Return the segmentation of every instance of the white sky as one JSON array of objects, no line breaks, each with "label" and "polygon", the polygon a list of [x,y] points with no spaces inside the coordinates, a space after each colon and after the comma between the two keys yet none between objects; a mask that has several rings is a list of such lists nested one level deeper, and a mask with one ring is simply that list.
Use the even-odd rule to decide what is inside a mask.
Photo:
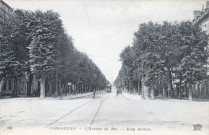
[{"label": "white sky", "polygon": [[128,45],[132,45],[134,31],[137,31],[139,24],[145,22],[152,21],[156,22],[161,22],[165,20],[169,21],[184,20],[193,20],[193,10],[202,10],[202,5],[206,3],[206,0],[163,0],[159,1],[155,0],[149,0],[145,1],[139,0],[129,0],[125,1],[109,0],[93,0],[89,1],[85,0],[74,1],[70,0],[3,0],[10,6],[15,9],[19,8],[29,10],[47,10],[51,9],[56,12],[60,13],[63,22],[68,34],[73,37],[74,41],[75,47],[79,50],[86,53],[97,65],[101,70],[108,80],[112,82],[117,76],[118,72],[121,67],[121,63],[119,60],[119,55],[124,48]]}]

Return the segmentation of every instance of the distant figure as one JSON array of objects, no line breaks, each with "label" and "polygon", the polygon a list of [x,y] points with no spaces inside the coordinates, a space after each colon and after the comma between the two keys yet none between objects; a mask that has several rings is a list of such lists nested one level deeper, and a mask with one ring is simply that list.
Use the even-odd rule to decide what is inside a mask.
[{"label": "distant figure", "polygon": [[118,97],[118,94],[122,94],[122,91],[120,90],[117,90],[116,92]]},{"label": "distant figure", "polygon": [[95,97],[95,88],[93,91],[93,100]]},{"label": "distant figure", "polygon": [[117,97],[119,93],[119,90],[116,91]]}]

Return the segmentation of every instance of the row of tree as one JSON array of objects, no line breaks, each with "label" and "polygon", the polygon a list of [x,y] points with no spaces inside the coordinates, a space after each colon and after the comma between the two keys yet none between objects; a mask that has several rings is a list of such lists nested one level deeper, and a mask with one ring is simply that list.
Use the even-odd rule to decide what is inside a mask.
[{"label": "row of tree", "polygon": [[114,83],[118,89],[125,89],[128,91],[133,91],[137,92],[142,95],[142,99],[154,99],[157,95],[166,96],[170,96],[176,98],[181,98],[188,95],[191,100],[193,95],[200,95],[202,94],[208,96],[209,94],[209,88],[206,65],[207,65],[208,53],[208,36],[197,26],[193,25],[193,23],[189,21],[184,21],[182,22],[178,22],[170,23],[172,22],[154,23],[152,22],[140,24],[137,32],[134,33],[134,38],[132,46],[128,46],[121,52],[120,57],[122,62],[122,66],[116,79]]},{"label": "row of tree", "polygon": [[20,78],[26,74],[29,79],[29,87],[31,87],[32,82],[35,78],[40,80],[41,87],[40,96],[43,97],[45,96],[45,87],[46,81],[51,80],[56,83],[56,90],[59,94],[58,80],[63,84],[70,82],[74,84],[82,84],[86,86],[91,87],[91,89],[98,88],[104,88],[108,82],[105,77],[100,70],[92,61],[87,55],[79,51],[74,47],[72,38],[67,35],[63,27],[62,22],[58,13],[51,11],[34,11],[36,12],[20,10],[15,10],[13,15],[9,18],[3,23],[1,23],[0,32],[0,81],[3,81],[5,77],[11,77],[16,79]]}]

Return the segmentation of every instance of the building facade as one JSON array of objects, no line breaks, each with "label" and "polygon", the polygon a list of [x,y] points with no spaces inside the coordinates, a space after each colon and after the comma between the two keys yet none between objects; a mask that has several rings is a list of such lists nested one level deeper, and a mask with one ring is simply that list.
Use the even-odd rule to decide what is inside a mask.
[{"label": "building facade", "polygon": [[5,1],[0,0],[0,22],[3,23],[4,22],[6,18],[8,18],[13,14],[13,10],[9,5],[4,2]]},{"label": "building facade", "polygon": [[[15,82],[13,78],[5,77],[4,77],[0,75],[0,96],[3,92],[3,94],[11,94],[14,89],[14,82]],[[6,24],[6,20],[13,14],[13,10],[9,5],[4,2],[5,1],[0,0],[0,24],[2,27],[5,22]],[[1,32],[0,35],[1,37]]]},{"label": "building facade", "polygon": [[[206,33],[208,36],[209,38],[209,1],[207,1],[206,4],[205,8],[203,5],[202,10],[203,11],[194,11],[193,13],[194,17],[193,21],[194,25],[198,25],[203,29],[201,30],[206,31]],[[208,63],[207,68],[208,66],[208,72],[207,72],[209,76],[209,60],[208,58]],[[207,49],[209,50],[209,44]]]},{"label": "building facade", "polygon": [[[194,15],[193,24],[196,25],[200,26],[200,28],[204,31],[205,31],[208,36],[209,39],[209,0],[207,0],[205,7],[204,4],[201,11],[194,11],[193,14]],[[202,95],[209,96],[209,59],[208,57],[207,72],[207,78],[205,80],[198,83],[197,83],[195,87],[196,87],[197,91],[200,94],[198,95]],[[209,40],[208,43],[208,47],[206,48],[209,52]]]},{"label": "building facade", "polygon": [[205,8],[203,5],[202,11],[194,11],[193,13],[194,17],[193,21],[195,25],[199,25],[202,29],[202,30],[206,31],[209,36],[209,1],[207,1],[206,4]]}]

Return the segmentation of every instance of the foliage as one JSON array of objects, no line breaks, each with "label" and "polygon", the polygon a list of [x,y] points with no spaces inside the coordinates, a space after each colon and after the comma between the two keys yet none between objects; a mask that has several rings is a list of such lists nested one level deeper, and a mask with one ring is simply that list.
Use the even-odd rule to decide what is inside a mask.
[{"label": "foliage", "polygon": [[140,24],[138,31],[134,33],[134,38],[133,45],[125,48],[121,54],[122,67],[115,81],[115,85],[119,88],[122,86],[126,88],[134,84],[133,82],[137,80],[139,82],[138,85],[142,82],[142,93],[146,86],[148,91],[147,93],[162,82],[169,87],[171,92],[171,97],[173,94],[173,83],[174,79],[180,79],[184,83],[194,83],[200,81],[204,79],[206,75],[207,53],[208,53],[206,48],[208,44],[208,39],[205,33],[197,26],[193,26],[192,22],[188,21],[183,22],[176,22],[172,23],[168,22],[158,23],[152,23],[152,22]]},{"label": "foliage", "polygon": [[[39,78],[40,79],[48,79],[55,81],[56,75],[58,75],[57,79],[62,80],[62,83],[71,82],[77,85],[81,82],[85,85],[95,87],[99,87],[101,88],[106,86],[108,82],[105,77],[100,70],[87,55],[83,53],[78,51],[74,46],[72,38],[65,32],[62,22],[58,13],[49,10],[45,12],[41,11],[34,11],[36,12],[20,10],[19,9],[14,11],[14,13],[6,22],[1,24],[0,31],[0,76],[10,76],[19,77],[25,75],[25,73],[30,74]],[[42,84],[44,81],[42,80]]]}]

